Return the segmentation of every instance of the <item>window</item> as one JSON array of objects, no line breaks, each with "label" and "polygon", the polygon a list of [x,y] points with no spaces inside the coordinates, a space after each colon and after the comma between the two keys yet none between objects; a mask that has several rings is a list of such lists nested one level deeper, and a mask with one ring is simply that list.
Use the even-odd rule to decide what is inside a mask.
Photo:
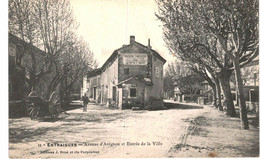
[{"label": "window", "polygon": [[156,67],[155,74],[156,72],[156,77],[159,77],[159,67]]},{"label": "window", "polygon": [[136,97],[136,88],[130,88],[130,97]]},{"label": "window", "polygon": [[129,75],[129,68],[124,68],[124,75]]}]

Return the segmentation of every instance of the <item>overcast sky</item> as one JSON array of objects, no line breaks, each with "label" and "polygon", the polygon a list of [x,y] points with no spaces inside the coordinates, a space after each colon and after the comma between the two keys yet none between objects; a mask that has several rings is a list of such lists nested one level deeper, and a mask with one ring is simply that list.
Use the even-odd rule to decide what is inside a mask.
[{"label": "overcast sky", "polygon": [[164,43],[162,36],[162,30],[160,21],[156,19],[155,12],[158,9],[154,0],[86,0],[71,0],[72,5],[75,16],[80,25],[78,29],[78,34],[84,37],[84,39],[88,42],[91,49],[94,53],[96,59],[101,67],[113,52],[115,50],[119,48],[124,44],[129,44],[129,36],[134,35],[137,42],[147,45],[148,43],[148,38],[150,38],[152,48],[161,54],[167,61],[173,59],[173,56],[170,55]]}]

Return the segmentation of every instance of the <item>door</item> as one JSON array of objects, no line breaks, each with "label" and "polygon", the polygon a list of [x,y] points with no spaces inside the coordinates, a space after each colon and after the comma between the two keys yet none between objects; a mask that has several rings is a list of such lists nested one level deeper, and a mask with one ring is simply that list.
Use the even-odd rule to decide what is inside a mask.
[{"label": "door", "polygon": [[103,97],[104,99],[104,85],[102,85],[101,90],[101,103],[105,102],[104,101]]},{"label": "door", "polygon": [[96,99],[96,87],[94,87],[93,90],[93,97],[95,101]]},{"label": "door", "polygon": [[141,94],[142,98],[141,105],[144,109],[145,107],[145,88],[144,88],[142,93]]},{"label": "door", "polygon": [[115,101],[116,101],[116,88],[117,87],[113,86],[113,88],[112,92],[113,90],[112,95],[112,100]]},{"label": "door", "polygon": [[122,88],[118,88],[118,108],[121,109],[122,109]]}]

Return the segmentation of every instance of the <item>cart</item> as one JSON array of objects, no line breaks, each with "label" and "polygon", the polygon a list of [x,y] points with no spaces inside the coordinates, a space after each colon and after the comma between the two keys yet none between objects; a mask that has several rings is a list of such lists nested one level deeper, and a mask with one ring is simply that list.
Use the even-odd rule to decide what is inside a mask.
[{"label": "cart", "polygon": [[33,91],[28,95],[28,96],[26,100],[25,101],[26,105],[26,109],[27,113],[31,118],[31,119],[35,119],[37,117],[42,117],[49,116],[52,118],[56,118],[62,113],[63,113],[67,116],[69,116],[69,114],[61,108],[61,106],[59,102],[59,96],[57,92],[55,91],[53,92],[48,100],[42,98],[37,95],[37,92]]}]

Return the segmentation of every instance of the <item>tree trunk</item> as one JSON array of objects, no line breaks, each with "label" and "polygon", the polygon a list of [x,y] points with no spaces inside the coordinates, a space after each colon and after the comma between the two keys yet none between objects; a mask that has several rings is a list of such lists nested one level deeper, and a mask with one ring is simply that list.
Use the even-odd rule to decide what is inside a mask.
[{"label": "tree trunk", "polygon": [[213,94],[213,103],[212,103],[214,107],[217,107],[217,95],[216,86],[214,86],[216,85],[212,86]]},{"label": "tree trunk", "polygon": [[236,106],[239,106],[239,101],[238,94],[238,90],[236,88]]},{"label": "tree trunk", "polygon": [[217,108],[220,110],[218,111],[223,111],[223,109],[221,101],[221,92],[220,83],[218,78],[218,74],[209,67],[207,67],[207,69],[210,74],[212,78],[212,82],[215,84],[216,92],[216,104],[215,108]]},{"label": "tree trunk", "polygon": [[237,95],[239,100],[240,116],[241,123],[241,127],[245,129],[249,129],[248,119],[247,117],[246,102],[244,97],[243,88],[243,82],[241,77],[241,73],[239,63],[239,59],[236,58],[233,62],[235,67],[235,73],[236,83]]},{"label": "tree trunk", "polygon": [[227,115],[232,117],[236,117],[236,114],[234,105],[231,92],[230,85],[230,78],[232,71],[231,71],[227,69],[222,69],[218,74],[219,81],[220,81],[224,96],[224,102],[222,102],[227,104],[223,104],[224,108],[226,106],[227,111]]},{"label": "tree trunk", "polygon": [[217,106],[218,104],[218,109],[219,111],[223,111],[222,101],[221,96],[221,90],[220,83],[218,78],[216,78],[215,81],[216,88],[218,101]]},{"label": "tree trunk", "polygon": [[213,92],[213,100],[212,104],[216,109],[217,107],[217,94],[216,87],[215,83],[211,81],[211,82],[208,81],[210,87],[212,88]]},{"label": "tree trunk", "polygon": [[32,62],[31,60],[32,65],[32,69],[30,73],[30,77],[31,83],[32,84],[31,91],[35,91],[36,89],[36,58],[34,53],[33,50],[29,49],[31,58]]}]

